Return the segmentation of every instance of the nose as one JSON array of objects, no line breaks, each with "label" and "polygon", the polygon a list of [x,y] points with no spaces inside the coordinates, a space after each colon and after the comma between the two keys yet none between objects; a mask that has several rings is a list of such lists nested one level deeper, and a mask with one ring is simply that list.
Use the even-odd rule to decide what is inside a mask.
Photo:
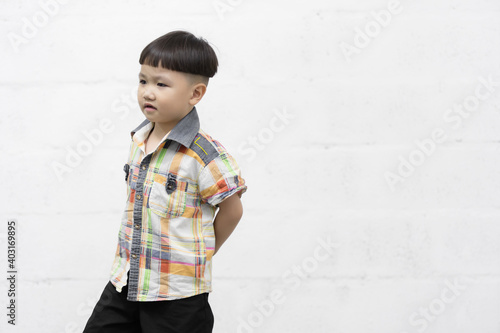
[{"label": "nose", "polygon": [[142,93],[142,97],[147,100],[154,100],[155,97],[153,93],[150,88],[146,87],[144,87]]}]

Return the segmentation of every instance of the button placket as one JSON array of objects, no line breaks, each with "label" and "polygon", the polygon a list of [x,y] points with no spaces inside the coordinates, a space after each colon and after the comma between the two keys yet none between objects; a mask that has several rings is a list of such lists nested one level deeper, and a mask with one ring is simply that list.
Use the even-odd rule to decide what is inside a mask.
[{"label": "button placket", "polygon": [[141,249],[141,236],[142,214],[144,195],[143,196],[144,183],[147,175],[149,163],[151,159],[151,155],[147,155],[142,161],[140,165],[136,188],[136,199],[135,197],[133,216],[134,230],[132,234],[132,242],[130,251],[131,255],[130,264],[129,286],[128,291],[127,300],[135,300],[138,293],[139,264]]}]

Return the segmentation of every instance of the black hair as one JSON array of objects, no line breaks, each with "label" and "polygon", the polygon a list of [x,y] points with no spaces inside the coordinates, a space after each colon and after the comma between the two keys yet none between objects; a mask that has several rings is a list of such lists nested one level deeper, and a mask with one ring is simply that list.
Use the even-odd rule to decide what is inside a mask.
[{"label": "black hair", "polygon": [[199,38],[188,32],[184,31],[172,31],[156,39],[146,46],[141,53],[139,63],[157,67],[161,66],[166,69],[202,76],[208,78],[212,77],[216,74],[218,65],[218,60],[214,50],[204,38]]}]

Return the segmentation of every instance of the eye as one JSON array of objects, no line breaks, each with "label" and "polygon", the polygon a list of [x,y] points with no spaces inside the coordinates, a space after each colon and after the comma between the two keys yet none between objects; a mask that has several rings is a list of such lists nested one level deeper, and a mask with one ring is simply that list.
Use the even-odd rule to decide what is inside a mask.
[{"label": "eye", "polygon": [[145,84],[145,80],[141,80],[140,79],[139,84]]},{"label": "eye", "polygon": [[163,87],[169,87],[167,85],[162,83],[158,83],[158,86]]}]

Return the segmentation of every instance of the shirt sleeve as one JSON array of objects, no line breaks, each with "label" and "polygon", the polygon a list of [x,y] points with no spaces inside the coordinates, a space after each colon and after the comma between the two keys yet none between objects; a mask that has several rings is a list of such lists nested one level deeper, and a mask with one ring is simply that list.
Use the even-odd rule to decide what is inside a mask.
[{"label": "shirt sleeve", "polygon": [[216,206],[226,198],[236,193],[237,193],[241,199],[242,194],[246,192],[247,188],[245,181],[241,176],[241,170],[233,157],[226,152],[224,152],[214,159],[203,168],[198,179],[199,190],[202,201],[211,205]]}]

